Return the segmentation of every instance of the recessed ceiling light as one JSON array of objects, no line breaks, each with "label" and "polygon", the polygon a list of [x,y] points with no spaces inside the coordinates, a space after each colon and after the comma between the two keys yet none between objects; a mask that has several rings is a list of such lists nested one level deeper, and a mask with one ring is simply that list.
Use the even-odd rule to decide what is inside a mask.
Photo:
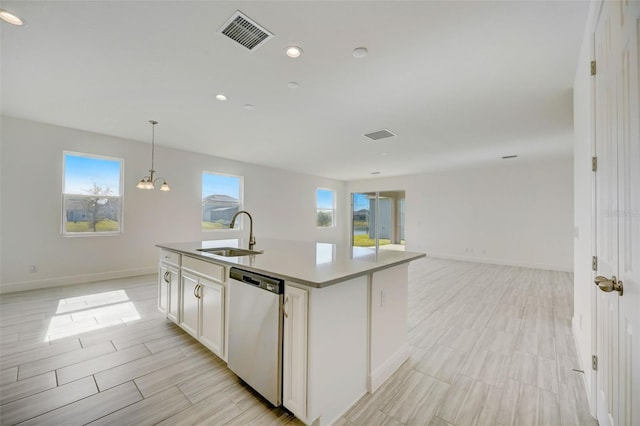
[{"label": "recessed ceiling light", "polygon": [[227,99],[227,97],[223,94],[217,94],[216,97],[217,100],[222,101],[226,101]]},{"label": "recessed ceiling light", "polygon": [[299,83],[298,83],[294,81],[291,81],[287,83],[287,86],[292,89],[295,89],[299,87],[300,86]]},{"label": "recessed ceiling light", "polygon": [[13,25],[20,26],[24,25],[24,21],[19,17],[13,13],[9,11],[4,9],[0,9],[0,19],[4,20],[4,21]]},{"label": "recessed ceiling light", "polygon": [[503,159],[511,159],[516,158],[519,156],[517,155],[510,155],[501,157]]},{"label": "recessed ceiling light", "polygon": [[297,58],[301,56],[303,52],[303,51],[300,47],[296,46],[288,46],[285,50],[286,55],[291,58]]},{"label": "recessed ceiling light", "polygon": [[368,53],[368,49],[364,47],[357,47],[359,48],[355,48],[352,52],[352,55],[356,58],[361,58],[365,57]]}]

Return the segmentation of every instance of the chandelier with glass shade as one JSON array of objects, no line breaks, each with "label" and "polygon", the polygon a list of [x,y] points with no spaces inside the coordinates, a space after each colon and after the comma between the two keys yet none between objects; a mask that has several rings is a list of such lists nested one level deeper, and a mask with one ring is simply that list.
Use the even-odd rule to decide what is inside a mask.
[{"label": "chandelier with glass shade", "polygon": [[139,189],[155,189],[155,183],[158,181],[162,181],[162,184],[159,189],[162,191],[170,191],[170,187],[165,179],[160,177],[154,178],[154,157],[155,145],[154,141],[155,137],[155,127],[159,122],[152,120],[148,120],[152,125],[152,139],[151,162],[151,167],[149,170],[149,175],[143,177],[137,185],[136,187]]}]

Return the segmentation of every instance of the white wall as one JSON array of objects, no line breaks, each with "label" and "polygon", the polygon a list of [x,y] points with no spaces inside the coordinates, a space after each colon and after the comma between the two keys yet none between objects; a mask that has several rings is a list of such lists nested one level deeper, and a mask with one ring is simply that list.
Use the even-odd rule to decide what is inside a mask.
[{"label": "white wall", "polygon": [[429,256],[481,262],[568,271],[573,270],[573,166],[571,157],[526,162],[522,159],[503,160],[490,167],[352,182],[347,183],[347,193],[382,190],[406,190],[406,250],[424,251]]},{"label": "white wall", "polygon": [[[300,174],[172,149],[156,147],[155,166],[159,175],[168,179],[172,189],[169,193],[137,190],[135,184],[148,171],[150,159],[150,144],[2,116],[1,127],[1,249],[2,257],[0,287],[1,292],[43,287],[152,272],[156,270],[157,256],[156,243],[244,237],[249,231],[202,232],[200,228],[201,208],[201,175],[203,170],[244,176],[244,208],[253,214],[255,239],[272,238],[342,242],[347,231],[346,221],[339,221],[336,228],[316,229],[315,189],[319,187],[335,189],[339,200],[345,199],[344,182]],[[62,237],[61,230],[62,150],[124,158],[124,233],[118,236],[84,237]],[[37,265],[38,272],[30,274],[28,265]]]},{"label": "white wall", "polygon": [[591,157],[595,155],[593,128],[593,77],[591,77],[589,64],[593,58],[592,34],[598,2],[592,2],[589,16],[583,38],[574,83],[574,229],[574,304],[573,331],[581,367],[585,372],[584,377],[586,390],[591,403],[591,412],[595,416],[595,407],[593,399],[595,392],[595,373],[591,368],[591,355],[595,353],[595,342],[592,338],[595,334],[595,316],[594,312],[596,288],[593,283],[594,273],[591,267],[592,256],[594,252],[594,230],[592,201],[594,176],[591,167]]},{"label": "white wall", "polygon": [[[245,176],[245,208],[253,214],[256,238],[277,238],[345,243],[349,228],[349,194],[354,191],[405,190],[407,250],[425,251],[430,256],[562,270],[573,270],[573,166],[570,157],[526,163],[521,159],[502,161],[490,167],[390,178],[373,179],[348,183],[273,169],[214,157],[159,147],[156,151],[156,168],[171,184],[172,192],[138,191],[134,184],[149,168],[150,148],[148,144],[2,116],[1,139],[1,264],[0,291],[42,287],[155,271],[156,243],[236,237],[248,232],[231,231],[204,233],[200,230],[201,172],[206,170]],[[62,150],[68,150],[125,158],[124,234],[114,237],[61,237]],[[315,187],[337,189],[338,206],[343,212],[336,228],[318,230],[315,226]],[[37,265],[38,272],[30,274],[28,265]],[[578,229],[581,237],[589,234]]]}]

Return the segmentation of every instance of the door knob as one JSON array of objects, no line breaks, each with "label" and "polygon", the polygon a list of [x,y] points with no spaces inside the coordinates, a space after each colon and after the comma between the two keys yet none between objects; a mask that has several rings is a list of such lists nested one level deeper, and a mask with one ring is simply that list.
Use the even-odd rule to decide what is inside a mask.
[{"label": "door knob", "polygon": [[595,283],[602,291],[607,292],[616,291],[618,292],[621,297],[623,294],[623,282],[617,280],[616,276],[612,276],[611,280],[602,276],[597,276],[594,281]]}]

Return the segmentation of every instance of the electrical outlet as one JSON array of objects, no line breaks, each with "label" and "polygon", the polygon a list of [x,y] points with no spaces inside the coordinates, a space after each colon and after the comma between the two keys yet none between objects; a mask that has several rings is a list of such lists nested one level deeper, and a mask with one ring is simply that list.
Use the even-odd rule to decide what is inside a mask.
[{"label": "electrical outlet", "polygon": [[31,273],[35,273],[39,270],[37,270],[37,265],[29,265],[29,272]]}]

